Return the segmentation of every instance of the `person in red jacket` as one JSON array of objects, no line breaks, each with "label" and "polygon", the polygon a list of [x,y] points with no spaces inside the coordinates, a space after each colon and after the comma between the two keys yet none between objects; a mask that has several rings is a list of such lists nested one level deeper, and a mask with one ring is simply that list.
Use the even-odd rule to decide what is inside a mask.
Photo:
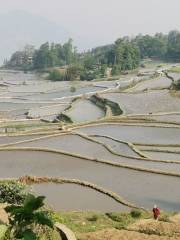
[{"label": "person in red jacket", "polygon": [[153,209],[152,212],[153,210],[154,219],[157,220],[158,220],[158,219],[160,215],[160,209],[155,205],[154,205]]}]

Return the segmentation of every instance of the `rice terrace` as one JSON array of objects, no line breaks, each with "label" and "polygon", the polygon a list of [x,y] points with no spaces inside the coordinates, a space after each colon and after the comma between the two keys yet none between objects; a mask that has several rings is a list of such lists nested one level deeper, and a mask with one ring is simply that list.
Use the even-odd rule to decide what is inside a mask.
[{"label": "rice terrace", "polygon": [[1,1],[0,16],[0,196],[0,240],[180,240],[180,30],[180,20],[179,16],[180,2],[176,0],[171,1],[155,0],[148,1],[138,0],[106,0],[75,0],[32,1],[14,0]]},{"label": "rice terrace", "polygon": [[[42,76],[31,73],[27,74],[16,71],[1,70],[1,103],[0,170],[1,179],[18,179],[27,175],[32,177],[31,183],[35,192],[46,195],[48,203],[58,210],[99,210],[104,212],[121,210],[125,211],[130,207],[150,209],[153,201],[157,203],[164,209],[171,211],[179,211],[180,207],[178,203],[180,196],[178,191],[180,176],[180,100],[175,91],[171,89],[172,84],[171,75],[172,64],[154,65],[148,64],[148,68],[111,80],[105,81],[77,82],[53,82],[42,79]],[[70,91],[72,85],[78,89],[74,92]],[[40,177],[41,181],[32,180]],[[62,191],[64,196],[62,200]]]}]

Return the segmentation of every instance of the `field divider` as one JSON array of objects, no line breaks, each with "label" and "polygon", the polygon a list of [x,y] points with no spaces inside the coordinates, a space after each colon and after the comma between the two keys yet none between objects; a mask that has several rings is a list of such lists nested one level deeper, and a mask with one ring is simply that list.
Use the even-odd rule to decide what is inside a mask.
[{"label": "field divider", "polygon": [[[128,147],[140,156],[141,156],[143,160],[144,160],[149,157],[146,156],[146,155],[137,148],[130,142],[125,141],[117,139],[113,137],[106,135],[91,134],[87,136],[92,137],[102,137],[113,140],[113,141],[127,145]],[[140,158],[134,157],[129,156],[129,157],[137,159],[141,159]],[[128,156],[120,154],[122,156],[128,157]],[[109,147],[108,144],[107,146]],[[100,143],[102,143],[101,141]]]},{"label": "field divider", "polygon": [[117,202],[121,204],[130,208],[139,209],[143,210],[144,211],[148,211],[143,207],[139,207],[132,203],[131,203],[123,198],[119,195],[109,190],[108,190],[89,182],[75,179],[60,178],[46,177],[27,176],[22,176],[24,177],[16,178],[2,178],[1,177],[0,182],[20,182],[29,185],[46,183],[63,184],[74,184],[82,186],[88,188],[92,189],[105,195],[111,198]]},{"label": "field divider", "polygon": [[[98,164],[102,164],[110,166],[116,167],[133,170],[135,171],[144,172],[155,174],[170,176],[175,177],[180,177],[180,173],[164,171],[163,170],[147,168],[139,167],[140,166],[136,167],[131,165],[122,164],[120,163],[107,160],[100,160],[96,158],[85,157],[74,153],[70,153],[68,152],[55,150],[46,148],[24,147],[19,148],[15,147],[12,148],[8,147],[6,148],[0,148],[0,151],[32,151],[47,152],[62,155],[69,156],[81,159],[82,160],[90,161]],[[179,164],[179,161],[178,162]]]},{"label": "field divider", "polygon": [[[49,139],[55,137],[61,136],[72,135],[78,136],[83,138],[94,143],[99,144],[112,154],[118,156],[130,159],[138,160],[143,161],[157,162],[164,163],[169,163],[180,164],[180,161],[170,160],[165,160],[153,159],[144,154],[133,145],[132,143],[121,140],[116,139],[112,137],[104,135],[88,135],[90,136],[81,133],[75,132],[66,132],[62,133],[59,133],[51,135],[44,136],[37,138],[30,139],[22,141],[11,143],[4,144],[0,145],[0,148],[5,147],[6,149],[9,147],[13,146],[17,147],[16,145],[27,143],[35,142],[39,140]],[[103,137],[111,139],[117,142],[125,144],[130,147],[133,151],[137,153],[140,157],[138,157],[127,155],[114,151],[109,145],[104,143],[101,141],[96,140],[93,138],[90,137]]]},{"label": "field divider", "polygon": [[145,143],[133,142],[133,145],[138,146],[143,146],[141,147],[145,146],[146,148],[146,146],[151,147],[180,147],[180,144],[161,144],[155,143],[157,144],[149,143]]},{"label": "field divider", "polygon": [[154,152],[167,153],[178,154],[176,155],[180,154],[180,150],[169,150],[157,148],[152,149],[146,148],[148,149],[143,149],[143,153],[145,151],[150,152]]}]

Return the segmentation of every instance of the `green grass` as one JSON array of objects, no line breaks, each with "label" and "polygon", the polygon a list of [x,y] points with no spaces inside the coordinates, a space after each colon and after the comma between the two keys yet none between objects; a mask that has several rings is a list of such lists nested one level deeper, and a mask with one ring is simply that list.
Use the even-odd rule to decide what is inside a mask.
[{"label": "green grass", "polygon": [[93,232],[108,228],[125,229],[129,224],[133,223],[141,218],[147,218],[152,217],[151,214],[142,212],[138,219],[133,217],[132,217],[131,213],[124,213],[120,212],[112,213],[87,212],[62,212],[58,213],[52,213],[53,219],[56,221],[66,225],[68,227],[74,232],[77,233],[75,234],[82,233]]},{"label": "green grass", "polygon": [[172,67],[169,71],[169,72],[176,73],[180,73],[180,66],[175,66],[177,67]]},{"label": "green grass", "polygon": [[3,225],[0,225],[0,240],[4,240],[3,239],[5,235],[6,229],[7,231],[7,226]]}]

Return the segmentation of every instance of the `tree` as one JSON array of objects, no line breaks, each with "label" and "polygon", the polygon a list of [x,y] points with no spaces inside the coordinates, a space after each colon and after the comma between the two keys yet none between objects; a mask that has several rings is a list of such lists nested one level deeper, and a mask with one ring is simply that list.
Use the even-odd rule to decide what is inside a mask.
[{"label": "tree", "polygon": [[42,69],[46,68],[50,66],[50,61],[49,56],[50,58],[49,43],[47,42],[41,45],[39,50],[36,50],[34,57],[34,61],[33,59],[34,64],[34,68],[37,69]]},{"label": "tree", "polygon": [[170,58],[176,60],[180,60],[180,32],[175,30],[170,32],[169,31],[168,38],[168,43],[167,58]]},{"label": "tree", "polygon": [[19,206],[20,205],[12,205],[5,208],[6,212],[10,215],[9,218],[9,226],[7,234],[10,239],[36,240],[39,238],[33,230],[33,227],[37,225],[45,225],[51,228],[53,228],[53,223],[48,216],[47,212],[38,210],[44,206],[44,201],[45,197],[42,196],[36,197],[30,194],[28,194],[25,200],[23,205]]},{"label": "tree", "polygon": [[120,38],[122,39],[118,39],[115,43],[115,58],[113,68],[113,72],[117,74],[119,72],[126,70],[131,70],[135,68],[139,65],[140,59],[140,54],[139,50],[136,45],[127,38]]},{"label": "tree", "polygon": [[81,70],[82,72],[82,67],[81,65],[73,64],[74,65],[70,65],[67,69],[66,74],[66,80],[70,81],[79,79],[80,78]]}]

